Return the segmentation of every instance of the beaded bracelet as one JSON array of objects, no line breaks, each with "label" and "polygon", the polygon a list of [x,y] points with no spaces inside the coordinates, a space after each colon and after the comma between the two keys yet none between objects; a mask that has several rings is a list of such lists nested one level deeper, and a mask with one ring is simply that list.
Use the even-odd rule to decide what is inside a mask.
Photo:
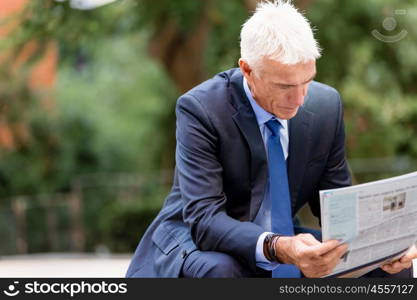
[{"label": "beaded bracelet", "polygon": [[277,255],[276,254],[275,247],[278,240],[281,236],[277,234],[268,234],[265,238],[264,242],[264,246],[263,248],[265,257],[270,261],[273,262],[278,261]]}]

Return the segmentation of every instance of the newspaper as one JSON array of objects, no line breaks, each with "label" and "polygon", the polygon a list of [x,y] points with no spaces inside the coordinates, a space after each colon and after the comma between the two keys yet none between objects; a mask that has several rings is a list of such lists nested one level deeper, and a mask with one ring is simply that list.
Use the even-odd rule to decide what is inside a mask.
[{"label": "newspaper", "polygon": [[392,261],[402,256],[417,240],[417,171],[405,175],[349,187],[320,191],[321,215],[323,241],[336,239],[349,244],[349,249],[329,277],[358,277],[378,267],[387,262]]}]

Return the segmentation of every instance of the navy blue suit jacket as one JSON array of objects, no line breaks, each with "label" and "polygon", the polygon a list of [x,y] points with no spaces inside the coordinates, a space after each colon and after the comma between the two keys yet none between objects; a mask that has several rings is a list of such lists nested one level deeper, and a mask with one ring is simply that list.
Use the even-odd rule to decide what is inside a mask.
[{"label": "navy blue suit jacket", "polygon": [[[266,153],[255,115],[243,89],[243,78],[239,69],[233,69],[221,73],[197,86],[179,98],[176,107],[177,127],[176,166],[173,187],[160,212],[147,230],[137,248],[127,273],[127,277],[178,277],[184,260],[188,254],[197,249],[223,252],[232,255],[249,269],[255,271],[255,250],[258,237],[264,230],[253,222],[262,202],[268,177]],[[305,102],[296,115],[289,123],[290,139],[289,144],[288,173],[293,215],[305,204],[309,202],[313,215],[320,216],[318,190],[346,186],[352,184],[345,157],[343,113],[340,97],[335,89],[317,82],[312,82],[309,86]]]}]

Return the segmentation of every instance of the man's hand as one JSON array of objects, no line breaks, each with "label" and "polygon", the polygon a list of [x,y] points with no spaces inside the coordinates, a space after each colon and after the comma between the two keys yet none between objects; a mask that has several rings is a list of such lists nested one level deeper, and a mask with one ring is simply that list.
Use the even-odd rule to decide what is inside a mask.
[{"label": "man's hand", "polygon": [[385,264],[380,268],[383,270],[388,273],[393,274],[397,273],[403,270],[403,269],[410,268],[412,265],[412,260],[417,258],[417,249],[415,245],[414,245],[409,248],[409,249],[401,258],[390,263]]},{"label": "man's hand", "polygon": [[307,277],[321,277],[330,274],[348,248],[348,244],[342,244],[338,241],[334,240],[327,241],[322,243],[317,240],[310,234],[301,234],[291,237],[280,237],[277,242],[275,251],[278,258],[283,263],[296,265],[303,273]]}]

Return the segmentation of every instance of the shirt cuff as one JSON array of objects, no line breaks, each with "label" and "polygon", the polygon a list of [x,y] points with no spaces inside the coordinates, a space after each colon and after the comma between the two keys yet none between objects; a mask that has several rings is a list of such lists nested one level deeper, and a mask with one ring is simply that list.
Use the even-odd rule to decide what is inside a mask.
[{"label": "shirt cuff", "polygon": [[264,232],[259,236],[256,247],[256,266],[265,270],[269,271],[273,270],[279,266],[280,264],[277,262],[272,262],[267,259],[264,255],[263,249],[264,241],[267,235],[273,233],[271,232]]}]

